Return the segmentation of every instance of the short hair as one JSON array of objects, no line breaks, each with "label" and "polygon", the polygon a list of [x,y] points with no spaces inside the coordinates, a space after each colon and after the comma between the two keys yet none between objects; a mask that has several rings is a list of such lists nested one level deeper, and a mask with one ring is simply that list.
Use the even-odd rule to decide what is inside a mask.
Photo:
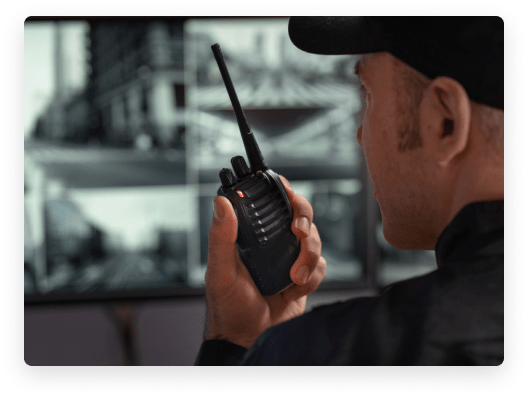
[{"label": "short hair", "polygon": [[472,107],[474,107],[476,117],[477,117],[485,140],[490,150],[490,154],[497,156],[502,160],[504,159],[504,111],[500,109],[495,108],[482,104],[472,102]]},{"label": "short hair", "polygon": [[406,150],[410,150],[418,148],[423,145],[419,129],[419,116],[418,109],[422,99],[424,91],[431,82],[429,78],[409,66],[394,56],[394,65],[393,84],[397,97],[396,109],[398,117],[398,129],[399,139],[398,150],[402,152]]}]

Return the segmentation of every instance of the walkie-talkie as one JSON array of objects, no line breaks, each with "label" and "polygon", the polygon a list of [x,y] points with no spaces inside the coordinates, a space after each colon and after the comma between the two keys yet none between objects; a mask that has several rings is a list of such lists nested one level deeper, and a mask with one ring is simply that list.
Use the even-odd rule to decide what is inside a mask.
[{"label": "walkie-talkie", "polygon": [[223,168],[219,174],[222,185],[216,193],[225,197],[231,202],[238,220],[238,234],[236,244],[240,256],[260,292],[264,296],[279,293],[293,283],[290,277],[290,270],[300,253],[300,240],[291,231],[293,212],[288,196],[278,175],[269,168],[262,155],[241,107],[223,57],[219,44],[213,44],[212,49],[233,107],[240,130],[250,166],[249,169],[242,155],[233,157],[231,161],[235,174],[228,168]]}]

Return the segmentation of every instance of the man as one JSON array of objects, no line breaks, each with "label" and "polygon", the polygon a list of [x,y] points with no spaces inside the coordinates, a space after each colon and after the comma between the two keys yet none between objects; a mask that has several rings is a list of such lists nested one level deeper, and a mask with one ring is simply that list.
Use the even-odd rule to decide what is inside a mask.
[{"label": "man", "polygon": [[207,318],[204,339],[196,364],[293,365],[495,365],[503,362],[503,202],[504,196],[503,141],[503,22],[498,18],[418,17],[322,18],[291,18],[289,28],[290,38],[301,50],[322,54],[362,54],[356,67],[365,101],[363,121],[357,132],[357,139],[363,150],[382,217],[384,236],[389,243],[399,249],[435,249],[439,269],[426,275],[391,285],[379,296],[356,299],[320,307],[302,315],[307,294],[315,290],[324,276],[326,264],[321,255],[321,243],[312,218],[312,209],[306,199],[294,193],[284,178],[294,210],[293,232],[301,238],[301,252],[291,271],[294,286],[275,296],[261,297],[237,255],[235,246],[237,223],[232,207],[225,198],[217,197],[210,233],[209,261],[206,277]]}]

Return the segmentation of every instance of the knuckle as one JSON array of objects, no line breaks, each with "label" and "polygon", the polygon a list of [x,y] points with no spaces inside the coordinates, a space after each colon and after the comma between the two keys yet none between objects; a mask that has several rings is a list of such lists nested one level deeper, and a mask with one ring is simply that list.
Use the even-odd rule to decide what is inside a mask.
[{"label": "knuckle", "polygon": [[310,237],[313,241],[313,242],[317,244],[321,244],[321,241],[320,236],[318,232],[318,230],[314,223],[312,223],[310,229]]},{"label": "knuckle", "polygon": [[323,279],[326,274],[327,268],[327,264],[326,260],[322,257],[320,257],[319,264],[319,271]]},{"label": "knuckle", "polygon": [[316,263],[319,261],[320,255],[320,251],[315,249],[309,248],[307,254],[309,264],[310,263]]},{"label": "knuckle", "polygon": [[322,243],[319,234],[315,233],[314,232],[313,234],[314,230],[311,230],[309,237],[307,238],[308,242],[308,246],[309,246],[311,250],[319,251],[320,252],[322,248]]},{"label": "knuckle", "polygon": [[312,207],[308,200],[302,195],[297,193],[296,193],[294,197],[297,204],[302,210],[308,212],[312,211]]}]

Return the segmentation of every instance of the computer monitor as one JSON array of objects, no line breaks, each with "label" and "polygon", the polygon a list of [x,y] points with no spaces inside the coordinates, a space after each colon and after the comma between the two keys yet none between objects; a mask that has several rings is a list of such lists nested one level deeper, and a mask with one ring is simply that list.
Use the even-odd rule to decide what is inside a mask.
[{"label": "computer monitor", "polygon": [[294,190],[307,198],[314,208],[314,219],[322,240],[328,272],[320,289],[370,288],[434,268],[434,255],[428,252],[401,252],[387,245],[381,233],[377,205],[371,194],[370,182],[355,133],[361,121],[362,103],[353,69],[355,56],[320,56],[301,52],[288,39],[286,18],[29,18],[25,24],[25,261],[25,300],[27,304],[105,300],[126,300],[202,296],[207,257],[207,234],[212,215],[212,202],[220,183],[218,172],[229,165],[231,156],[246,155],[229,99],[210,47],[219,42],[243,108],[269,166],[289,180]]}]

